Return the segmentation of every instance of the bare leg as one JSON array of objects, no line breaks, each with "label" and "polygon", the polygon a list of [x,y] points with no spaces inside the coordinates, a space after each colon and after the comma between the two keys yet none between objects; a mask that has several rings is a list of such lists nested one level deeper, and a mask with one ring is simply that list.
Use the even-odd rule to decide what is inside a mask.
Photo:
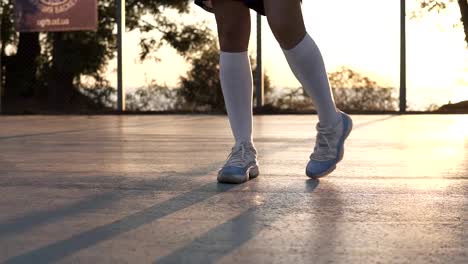
[{"label": "bare leg", "polygon": [[303,39],[306,34],[306,31],[302,15],[301,4],[299,0],[264,0],[266,14],[269,25],[275,37],[282,48],[287,50],[294,47]]},{"label": "bare leg", "polygon": [[213,0],[213,7],[215,14],[221,51],[228,52],[244,52],[248,50],[251,26],[249,9],[241,2],[230,0]]}]

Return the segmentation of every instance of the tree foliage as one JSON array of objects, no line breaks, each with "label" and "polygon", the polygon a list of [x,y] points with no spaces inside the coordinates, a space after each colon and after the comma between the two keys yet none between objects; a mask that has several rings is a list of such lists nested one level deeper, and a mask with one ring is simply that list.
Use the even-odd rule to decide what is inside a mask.
[{"label": "tree foliage", "polygon": [[420,9],[413,12],[413,17],[421,16],[425,13],[430,12],[440,12],[444,9],[450,4],[454,4],[456,1],[460,10],[461,15],[460,17],[460,21],[463,27],[465,35],[465,41],[468,46],[468,0],[417,0],[419,4]]},{"label": "tree foliage", "polygon": [[[335,98],[336,105],[340,109],[348,111],[394,111],[396,107],[396,100],[393,95],[394,89],[382,86],[372,79],[346,67],[342,67],[336,71],[329,74],[330,85]],[[313,102],[302,87],[299,87],[281,95],[277,96],[273,103],[274,107],[284,110],[307,111],[314,110]]]},{"label": "tree foliage", "polygon": [[391,111],[395,110],[396,104],[396,98],[394,98],[393,93],[394,89],[380,85],[375,81],[351,69],[343,67],[338,70],[329,74],[330,85],[336,100],[336,104],[338,108],[354,111]]},{"label": "tree foliage", "polygon": [[[205,46],[205,49],[197,56],[191,58],[191,67],[186,76],[180,78],[180,83],[179,94],[184,100],[185,106],[192,110],[205,111],[224,111],[224,102],[220,85],[219,77],[219,51],[213,39],[212,44]],[[355,111],[393,111],[396,107],[396,100],[393,95],[394,89],[380,85],[375,81],[351,69],[344,67],[329,74],[330,83],[336,99],[337,106],[341,109]],[[274,111],[280,111],[284,110],[293,111],[302,111],[313,110],[313,106],[312,102],[302,88],[292,89],[285,93],[274,93],[269,79],[266,75],[265,87],[266,95],[269,95],[267,109]]]},{"label": "tree foliage", "polygon": [[127,109],[130,111],[173,111],[184,110],[184,103],[182,98],[178,94],[178,89],[172,89],[168,87],[159,85],[156,83],[152,83],[148,86],[138,88],[135,92],[127,95]]},{"label": "tree foliage", "polygon": [[224,105],[222,92],[219,77],[219,52],[215,41],[212,40],[211,44],[207,46],[199,56],[193,57],[188,60],[191,62],[191,67],[186,76],[180,77],[180,90],[179,94],[186,102],[189,108],[195,110],[208,107],[212,110],[217,111],[224,110]]},{"label": "tree foliage", "polygon": [[[17,33],[13,26],[13,0],[0,0],[2,4],[2,26],[1,30],[2,42],[2,61],[6,61],[6,94],[17,95],[14,91],[21,87],[29,91],[22,95],[38,96],[37,91],[41,90],[50,98],[55,98],[55,102],[72,100],[78,91],[83,76],[92,76],[100,86],[106,86],[106,80],[104,76],[108,62],[114,58],[116,50],[115,22],[115,1],[107,0],[98,0],[98,28],[97,32],[82,31],[78,32],[63,32],[42,34],[32,33]],[[143,36],[140,42],[141,50],[141,59],[146,59],[155,54],[159,47],[166,45],[172,46],[182,57],[195,52],[209,40],[205,36],[206,27],[202,25],[186,25],[167,15],[169,11],[182,14],[189,11],[190,0],[126,0],[126,20],[127,30],[139,30]],[[28,53],[27,47],[34,47],[34,43],[40,43],[40,52],[31,56],[22,55]],[[11,47],[11,54],[6,54],[5,49],[7,45]],[[26,70],[31,66],[34,70]],[[38,84],[41,88],[37,88]]]},{"label": "tree foliage", "polygon": [[[184,100],[188,108],[193,110],[225,111],[225,106],[219,78],[219,49],[216,41],[213,35],[209,33],[210,38],[210,42],[201,49],[201,52],[187,59],[191,63],[191,67],[185,76],[180,77],[180,82],[179,94]],[[272,89],[270,80],[268,75],[264,74],[264,90],[267,95]],[[256,64],[254,60],[250,58],[253,70],[253,74],[255,77],[256,69]]]}]

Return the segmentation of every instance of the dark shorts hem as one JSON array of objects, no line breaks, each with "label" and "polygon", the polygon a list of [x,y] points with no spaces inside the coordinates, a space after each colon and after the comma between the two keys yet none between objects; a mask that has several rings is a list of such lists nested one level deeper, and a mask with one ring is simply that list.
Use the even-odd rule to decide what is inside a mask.
[{"label": "dark shorts hem", "polygon": [[[263,0],[236,0],[239,1],[244,2],[247,7],[254,10],[258,13],[262,15],[265,15]],[[195,4],[196,4],[204,9],[209,12],[213,12],[213,11],[210,7],[206,6],[203,2],[203,0],[195,0]]]}]

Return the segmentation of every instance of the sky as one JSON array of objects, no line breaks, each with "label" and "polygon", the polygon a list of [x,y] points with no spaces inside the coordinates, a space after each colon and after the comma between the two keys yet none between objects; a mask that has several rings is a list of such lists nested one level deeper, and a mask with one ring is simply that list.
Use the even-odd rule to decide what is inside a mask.
[{"label": "sky", "polygon": [[[323,54],[327,70],[331,72],[343,66],[351,68],[377,81],[383,85],[393,87],[399,87],[399,45],[400,41],[399,24],[399,1],[391,0],[356,0],[352,1],[342,0],[306,0],[303,4],[304,18],[308,32],[318,44]],[[460,13],[456,2],[441,14],[433,13],[418,19],[407,19],[407,54],[408,102],[411,110],[424,110],[432,104],[440,105],[450,102],[468,100],[468,51],[465,47],[464,34],[461,26],[453,27],[459,21]],[[137,60],[139,51],[138,42],[139,32],[127,32],[125,38],[124,60],[125,68],[124,84],[127,90],[143,86],[151,80],[173,87],[177,86],[178,78],[188,70],[189,65],[169,47],[164,47],[158,52],[159,62],[149,61],[141,63]],[[263,18],[263,43],[265,68],[272,81],[273,86],[283,88],[300,86],[290,70],[279,46]],[[215,34],[216,27],[213,15],[194,5],[190,14],[176,18],[185,23],[206,22]],[[255,15],[252,11],[252,30],[250,51],[253,55],[256,48]],[[115,60],[109,66],[109,80],[115,81]],[[416,8],[414,1],[408,1],[408,13]]]}]

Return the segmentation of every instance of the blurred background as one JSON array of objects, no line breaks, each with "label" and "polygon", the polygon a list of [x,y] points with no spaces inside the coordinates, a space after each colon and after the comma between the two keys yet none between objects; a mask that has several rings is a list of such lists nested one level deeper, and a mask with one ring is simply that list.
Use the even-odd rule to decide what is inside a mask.
[{"label": "blurred background", "polygon": [[[115,1],[98,0],[98,31],[30,33],[16,31],[14,27],[14,0],[0,0],[2,5],[1,16],[1,63],[2,113],[101,113],[112,112],[116,110],[117,60]],[[224,105],[218,78],[218,50],[214,16],[187,0],[126,0],[126,31],[123,44],[123,84],[126,95],[126,109],[130,112],[187,112],[224,113]],[[333,90],[339,108],[353,113],[398,111],[400,60],[400,2],[393,0],[351,0],[305,0],[303,4],[304,18],[309,32],[322,50]],[[407,106],[409,111],[431,112],[436,111],[453,112],[468,111],[468,5],[466,0],[407,0]],[[280,48],[263,17],[263,53],[265,81],[265,112],[314,112],[313,105],[290,71]],[[252,13],[252,30],[250,50],[254,72],[256,67],[256,14]]]}]

